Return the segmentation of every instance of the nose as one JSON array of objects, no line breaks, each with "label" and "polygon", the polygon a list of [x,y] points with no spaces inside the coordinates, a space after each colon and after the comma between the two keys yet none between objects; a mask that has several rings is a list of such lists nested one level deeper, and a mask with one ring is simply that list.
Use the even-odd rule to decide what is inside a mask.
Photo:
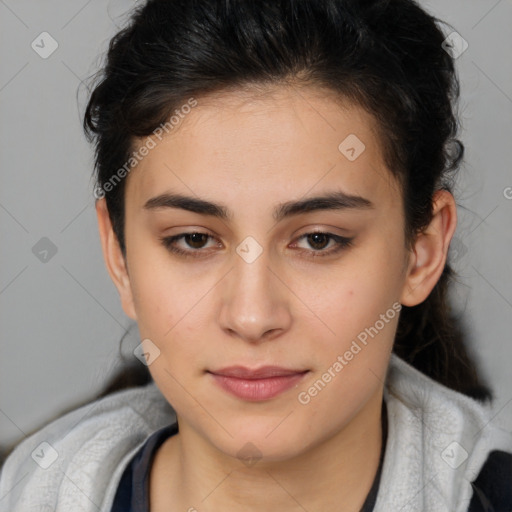
[{"label": "nose", "polygon": [[291,314],[288,301],[290,293],[279,277],[279,272],[271,268],[267,252],[263,252],[256,260],[249,263],[236,254],[234,258],[235,268],[230,272],[224,281],[223,299],[219,319],[221,328],[231,336],[253,344],[272,340],[288,330],[291,324]]}]

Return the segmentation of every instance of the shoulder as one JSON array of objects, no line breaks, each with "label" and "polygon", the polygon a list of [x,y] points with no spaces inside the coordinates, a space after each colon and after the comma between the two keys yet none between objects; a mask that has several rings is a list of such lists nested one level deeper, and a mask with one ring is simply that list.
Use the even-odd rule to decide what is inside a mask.
[{"label": "shoulder", "polygon": [[481,402],[445,386],[427,376],[392,352],[385,383],[385,396],[395,404],[395,408],[400,408],[422,418],[422,424],[430,420],[432,429],[447,433],[452,432],[456,434],[465,431],[473,432],[472,440],[476,437],[483,438],[495,433],[494,429],[502,430],[498,424],[493,422],[493,413],[491,404],[487,402]]},{"label": "shoulder", "polygon": [[[386,377],[384,395],[388,412],[389,436],[384,471],[384,483],[390,487],[406,487],[405,495],[411,500],[426,500],[432,510],[466,510],[472,499],[476,500],[479,493],[495,497],[500,506],[504,498],[499,494],[504,487],[512,488],[512,471],[510,465],[512,449],[512,433],[497,422],[491,404],[481,402],[446,387],[428,377],[392,353]],[[500,485],[495,477],[499,473],[503,480]],[[503,510],[512,510],[510,506]]]},{"label": "shoulder", "polygon": [[151,434],[157,430],[176,421],[174,412],[153,382],[145,386],[121,391],[92,402],[71,412],[52,422],[20,443],[7,458],[0,473],[0,512],[62,510],[99,510],[101,505],[116,489],[112,489],[113,483],[119,479],[123,469],[129,459]]}]

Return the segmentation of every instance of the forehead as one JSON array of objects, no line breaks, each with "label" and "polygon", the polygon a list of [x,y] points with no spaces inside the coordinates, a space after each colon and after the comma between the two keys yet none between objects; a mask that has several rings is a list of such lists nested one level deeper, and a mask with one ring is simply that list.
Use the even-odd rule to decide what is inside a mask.
[{"label": "forehead", "polygon": [[151,137],[156,144],[127,177],[126,201],[139,210],[150,197],[169,190],[205,197],[243,202],[242,198],[244,194],[262,203],[268,200],[276,201],[305,195],[309,191],[341,188],[348,193],[376,196],[396,202],[397,187],[384,163],[381,144],[378,137],[374,118],[360,107],[342,101],[332,93],[320,89],[283,86],[262,91],[242,90],[220,93],[197,99],[197,105],[187,110],[176,124],[158,140],[154,135],[138,140],[141,148]]}]

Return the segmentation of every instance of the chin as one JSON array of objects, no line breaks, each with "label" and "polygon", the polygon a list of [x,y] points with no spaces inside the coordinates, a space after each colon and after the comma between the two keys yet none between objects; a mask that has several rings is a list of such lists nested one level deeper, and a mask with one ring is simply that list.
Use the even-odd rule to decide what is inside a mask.
[{"label": "chin", "polygon": [[294,457],[304,450],[305,436],[307,429],[301,433],[296,424],[286,420],[281,424],[282,419],[268,418],[264,421],[259,422],[253,418],[245,420],[240,420],[233,424],[226,425],[227,430],[234,436],[230,438],[222,429],[219,437],[209,439],[219,450],[230,456],[240,460],[249,466],[259,461],[273,462],[286,460]]}]

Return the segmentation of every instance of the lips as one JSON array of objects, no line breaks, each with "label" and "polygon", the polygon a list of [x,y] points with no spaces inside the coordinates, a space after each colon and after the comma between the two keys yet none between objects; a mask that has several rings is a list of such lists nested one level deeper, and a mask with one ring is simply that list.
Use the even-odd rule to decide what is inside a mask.
[{"label": "lips", "polygon": [[288,376],[303,373],[308,370],[299,370],[287,369],[276,366],[267,366],[256,369],[250,369],[240,366],[234,366],[210,372],[217,375],[242,379],[263,379],[273,377]]},{"label": "lips", "polygon": [[308,370],[289,369],[276,366],[268,366],[252,369],[240,366],[233,366],[209,372],[216,384],[220,386],[223,390],[241,399],[251,401],[259,401],[271,399],[293,387],[301,381]]}]

